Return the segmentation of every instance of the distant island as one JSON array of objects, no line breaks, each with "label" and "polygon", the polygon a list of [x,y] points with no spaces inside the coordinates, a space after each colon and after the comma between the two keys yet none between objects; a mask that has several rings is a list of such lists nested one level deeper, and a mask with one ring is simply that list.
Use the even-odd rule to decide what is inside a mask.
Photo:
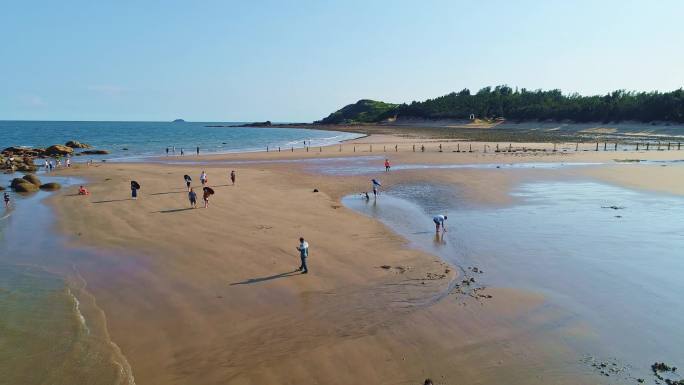
[{"label": "distant island", "polygon": [[620,122],[624,121],[651,122],[655,121],[684,123],[684,89],[667,92],[642,92],[618,90],[605,95],[585,96],[577,94],[564,94],[559,90],[538,90],[516,89],[503,85],[494,87],[486,87],[473,94],[467,89],[419,102],[414,101],[409,104],[395,104],[365,99],[343,107],[324,118],[313,123],[320,125],[336,125],[388,123],[398,120],[420,119],[429,120],[452,119],[469,120],[548,121],[567,121],[579,123],[594,122]]},{"label": "distant island", "polygon": [[171,122],[176,123],[183,123],[186,121],[182,119],[176,119]]}]

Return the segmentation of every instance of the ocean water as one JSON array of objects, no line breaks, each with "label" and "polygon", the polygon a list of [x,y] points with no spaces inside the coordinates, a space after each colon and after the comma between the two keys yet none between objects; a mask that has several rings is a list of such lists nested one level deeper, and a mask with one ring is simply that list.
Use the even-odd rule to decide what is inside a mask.
[{"label": "ocean water", "polygon": [[[550,327],[571,332],[560,336],[582,357],[610,358],[630,371],[622,377],[609,379],[611,383],[634,383],[639,376],[654,384],[649,365],[657,361],[681,367],[684,363],[684,305],[682,273],[684,269],[684,197],[638,191],[599,183],[578,181],[574,182],[539,182],[523,184],[512,192],[519,203],[506,207],[491,208],[470,204],[454,185],[408,184],[394,186],[375,200],[365,201],[357,195],[347,197],[342,201],[347,207],[380,220],[405,237],[416,247],[436,255],[463,269],[476,266],[485,273],[478,275],[478,282],[487,286],[519,289],[543,294],[554,309],[562,309],[563,317]],[[443,238],[436,238],[432,216],[448,213],[447,232]]]},{"label": "ocean water", "polygon": [[[109,338],[102,314],[84,288],[84,284],[73,267],[75,262],[89,257],[88,250],[77,250],[67,247],[61,237],[52,234],[54,219],[52,210],[41,202],[52,193],[42,191],[31,195],[12,194],[11,209],[0,208],[0,384],[39,384],[72,385],[79,384],[134,385],[133,377],[125,358]],[[40,176],[43,182],[57,182],[65,186],[79,183],[75,178]],[[13,175],[0,174],[0,184],[5,185]]]},{"label": "ocean water", "polygon": [[176,149],[176,155],[180,155],[180,149],[184,149],[186,155],[194,155],[198,145],[202,154],[266,150],[266,147],[302,148],[305,141],[313,147],[329,145],[362,136],[354,133],[293,128],[212,127],[206,127],[212,125],[234,125],[239,123],[185,122],[181,123],[163,122],[77,122],[55,121],[0,121],[0,149],[12,146],[44,147],[55,144],[63,144],[69,140],[77,140],[91,145],[96,148],[111,151],[110,155],[95,157],[113,160],[127,160],[164,155],[167,147]]}]

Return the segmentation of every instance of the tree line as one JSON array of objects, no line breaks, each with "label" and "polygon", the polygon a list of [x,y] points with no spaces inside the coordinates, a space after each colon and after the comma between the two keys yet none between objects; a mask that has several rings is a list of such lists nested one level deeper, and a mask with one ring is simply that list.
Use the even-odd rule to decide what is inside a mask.
[{"label": "tree line", "polygon": [[[468,89],[420,102],[396,105],[384,104],[387,108],[383,111],[378,111],[378,104],[374,105],[373,117],[376,122],[391,118],[458,119],[468,119],[473,116],[480,119],[491,119],[502,118],[515,121],[543,120],[586,122],[607,122],[636,121],[645,122],[662,121],[684,123],[684,92],[682,88],[669,92],[642,92],[618,90],[605,95],[583,96],[576,93],[564,95],[560,90],[540,90],[516,89],[503,85],[494,87],[486,87],[473,94]],[[368,114],[361,115],[359,120],[349,114],[344,114],[344,122],[348,123],[368,121]],[[329,117],[336,116],[338,121],[329,123],[342,123],[340,116],[334,113]],[[325,123],[326,118],[320,122]]]}]

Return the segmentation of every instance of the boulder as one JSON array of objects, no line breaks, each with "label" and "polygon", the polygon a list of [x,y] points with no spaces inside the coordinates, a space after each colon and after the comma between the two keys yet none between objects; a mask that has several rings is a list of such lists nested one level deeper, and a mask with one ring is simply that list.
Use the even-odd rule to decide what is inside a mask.
[{"label": "boulder", "polygon": [[21,147],[9,147],[2,150],[1,153],[7,156],[21,157],[28,156],[33,157],[40,156],[44,156],[44,150],[39,148]]},{"label": "boulder", "polygon": [[49,182],[51,183],[47,183],[40,185],[40,189],[42,190],[51,191],[59,190],[61,187],[62,186],[58,183],[54,182]]},{"label": "boulder", "polygon": [[57,155],[64,156],[70,154],[74,152],[73,148],[61,145],[53,145],[45,149],[45,154],[51,156],[59,156]]},{"label": "boulder", "polygon": [[24,183],[19,183],[14,185],[13,188],[16,192],[25,193],[34,192],[38,191],[39,187],[38,186],[33,184],[26,181],[22,182]]},{"label": "boulder", "polygon": [[10,185],[13,189],[16,185],[23,183],[31,183],[21,178],[15,178],[11,181]]},{"label": "boulder", "polygon": [[23,179],[35,185],[40,186],[41,184],[41,182],[39,178],[34,174],[28,174],[23,176]]},{"label": "boulder", "polygon": [[16,171],[25,172],[34,172],[37,170],[37,166],[32,162],[30,163],[20,163],[16,164],[14,168],[15,168]]},{"label": "boulder", "polygon": [[87,150],[83,151],[76,155],[104,155],[109,154],[111,153],[107,150]]},{"label": "boulder", "polygon": [[65,146],[72,148],[91,148],[92,146],[88,144],[73,140],[71,140],[67,142],[66,141]]},{"label": "boulder", "polygon": [[4,191],[5,189],[5,187],[1,186],[0,187],[0,191]]}]

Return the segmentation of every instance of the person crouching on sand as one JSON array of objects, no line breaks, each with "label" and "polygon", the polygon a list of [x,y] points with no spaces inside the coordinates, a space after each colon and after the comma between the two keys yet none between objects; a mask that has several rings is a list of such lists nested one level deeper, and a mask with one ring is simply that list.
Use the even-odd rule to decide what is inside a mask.
[{"label": "person crouching on sand", "polygon": [[209,202],[209,198],[211,194],[206,190],[203,193],[204,208],[208,208]]},{"label": "person crouching on sand", "polygon": [[444,233],[445,232],[447,231],[445,224],[446,219],[447,221],[447,216],[445,215],[438,215],[434,217],[433,218],[433,222],[435,223],[436,227],[436,233],[439,233],[440,229],[440,225],[442,228]]},{"label": "person crouching on sand", "polygon": [[[192,187],[189,188],[188,196],[190,204],[192,209],[196,208],[197,204],[197,195],[194,191]],[[206,208],[206,203],[205,206]]]},{"label": "person crouching on sand", "polygon": [[308,258],[308,254],[309,244],[305,241],[303,237],[300,237],[299,242],[300,240],[300,243],[297,247],[297,249],[300,253],[301,264],[300,267],[295,271],[301,271],[303,275],[308,273],[308,267],[307,269],[306,259]]}]

